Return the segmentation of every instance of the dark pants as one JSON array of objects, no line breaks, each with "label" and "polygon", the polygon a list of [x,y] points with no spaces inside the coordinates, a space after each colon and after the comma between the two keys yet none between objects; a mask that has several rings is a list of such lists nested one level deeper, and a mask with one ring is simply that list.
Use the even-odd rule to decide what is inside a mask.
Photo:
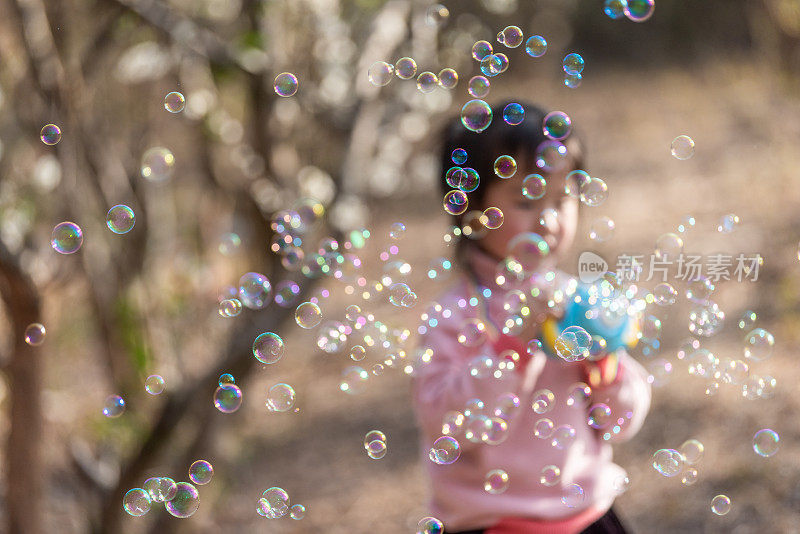
[{"label": "dark pants", "polygon": [[[600,518],[594,523],[588,526],[581,534],[627,534],[628,532],[622,524],[612,509],[609,509],[607,513]],[[449,534],[484,534],[485,530],[472,530],[453,533],[446,532]]]}]

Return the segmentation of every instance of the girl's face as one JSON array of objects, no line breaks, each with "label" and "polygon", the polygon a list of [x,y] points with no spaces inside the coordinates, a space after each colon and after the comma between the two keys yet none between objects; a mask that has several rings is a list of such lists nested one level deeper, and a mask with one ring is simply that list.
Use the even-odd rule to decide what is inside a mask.
[{"label": "girl's face", "polygon": [[550,259],[557,260],[562,253],[571,247],[577,229],[578,215],[578,199],[565,194],[564,187],[567,173],[573,170],[572,166],[565,166],[564,170],[542,175],[547,183],[545,196],[537,200],[527,199],[522,193],[522,182],[529,173],[538,173],[531,161],[524,161],[531,158],[517,159],[518,167],[517,173],[511,178],[505,180],[494,176],[493,181],[486,191],[483,209],[496,206],[504,213],[504,223],[498,228],[490,231],[479,243],[483,250],[498,260],[505,258],[508,254],[507,245],[516,236],[521,233],[533,232],[542,236],[550,247]]}]

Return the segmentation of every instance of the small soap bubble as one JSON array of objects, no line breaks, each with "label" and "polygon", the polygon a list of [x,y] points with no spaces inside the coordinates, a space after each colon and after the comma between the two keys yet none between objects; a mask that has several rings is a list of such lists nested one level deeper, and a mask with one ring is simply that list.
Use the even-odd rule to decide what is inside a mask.
[{"label": "small soap bubble", "polygon": [[298,79],[294,74],[287,72],[283,72],[276,76],[273,87],[276,94],[282,97],[290,97],[296,94],[298,89]]},{"label": "small soap bubble", "polygon": [[554,428],[554,424],[552,420],[548,418],[541,418],[535,423],[534,428],[534,436],[541,439],[548,439],[552,434]]},{"label": "small soap bubble", "polygon": [[362,345],[356,345],[351,348],[350,353],[350,358],[354,361],[360,361],[364,359],[366,354],[366,351]]},{"label": "small soap bubble", "polygon": [[677,301],[678,293],[676,289],[668,282],[661,282],[654,287],[653,294],[656,304],[660,306],[671,306]]},{"label": "small soap bubble", "polygon": [[524,107],[520,104],[516,103],[510,103],[504,107],[503,114],[503,118],[506,123],[510,125],[514,126],[518,125],[522,123],[524,119],[525,113]]},{"label": "small soap bubble", "polygon": [[714,514],[721,516],[725,515],[730,512],[731,506],[731,501],[729,497],[725,495],[716,495],[712,500],[711,505],[711,509]]},{"label": "small soap bubble", "polygon": [[678,475],[683,468],[684,460],[683,456],[676,449],[659,449],[653,456],[652,466],[660,474],[666,477],[672,477]]},{"label": "small soap bubble", "polygon": [[275,291],[274,300],[277,305],[284,308],[293,307],[300,293],[300,286],[295,282],[291,280],[284,280],[275,285]]},{"label": "small soap bubble", "polygon": [[547,465],[543,467],[540,473],[540,483],[545,486],[551,487],[559,483],[561,475],[561,471],[559,467],[554,465]]},{"label": "small soap bubble", "polygon": [[369,377],[368,373],[362,368],[358,366],[350,366],[343,370],[339,388],[343,392],[353,395],[362,393],[365,389],[366,383]]},{"label": "small soap bubble", "polygon": [[429,7],[426,12],[426,23],[429,25],[439,27],[443,25],[447,20],[450,14],[448,8],[441,4],[434,4]]},{"label": "small soap bubble", "polygon": [[488,207],[483,213],[486,218],[484,224],[487,228],[492,229],[496,229],[502,226],[504,219],[504,214],[499,208],[495,207]]},{"label": "small soap bubble", "polygon": [[191,481],[196,484],[201,485],[209,484],[213,476],[213,467],[211,463],[206,460],[197,460],[191,464],[188,474]]},{"label": "small soap bubble", "polygon": [[550,436],[551,444],[553,447],[559,450],[564,450],[569,448],[574,441],[577,433],[575,429],[570,425],[562,425],[555,428]]},{"label": "small soap bubble", "polygon": [[382,459],[386,455],[387,451],[387,445],[385,440],[373,440],[367,444],[366,449],[368,456],[372,459]]},{"label": "small soap bubble", "polygon": [[524,39],[524,35],[522,30],[517,26],[507,26],[502,32],[503,40],[502,44],[509,48],[515,48],[521,45]]},{"label": "small soap bubble", "polygon": [[148,494],[152,502],[162,503],[167,502],[173,499],[177,491],[177,486],[174,480],[168,477],[151,477],[144,482],[143,487]]},{"label": "small soap bubble", "polygon": [[778,451],[780,439],[778,433],[770,429],[761,429],[754,434],[753,441],[753,449],[756,454],[763,457],[771,457]]},{"label": "small soap bubble", "polygon": [[677,160],[688,160],[694,155],[695,149],[695,143],[692,138],[686,135],[680,135],[673,139],[671,146],[671,153]]},{"label": "small soap bubble", "polygon": [[485,98],[490,93],[491,83],[485,76],[473,76],[468,83],[468,94],[477,99]]},{"label": "small soap bubble", "polygon": [[757,315],[754,311],[746,310],[739,319],[738,324],[738,328],[742,330],[749,331],[753,328],[757,319]]},{"label": "small soap bubble", "polygon": [[254,272],[250,272],[245,274],[240,278],[238,288],[238,295],[239,299],[243,305],[251,309],[260,309],[267,305],[272,295],[272,287],[268,278],[262,274]]},{"label": "small soap bubble", "polygon": [[649,19],[653,15],[655,7],[655,0],[627,0],[624,10],[625,16],[630,20],[636,22],[643,22]]},{"label": "small soap bubble", "polygon": [[522,194],[527,198],[533,200],[537,200],[545,196],[547,183],[545,178],[539,174],[529,174],[524,179],[522,183]]},{"label": "small soap bubble", "polygon": [[257,510],[259,514],[268,518],[273,519],[282,517],[288,513],[290,509],[288,493],[284,489],[277,487],[271,487],[263,492],[262,496],[259,500]]},{"label": "small soap bubble", "polygon": [[396,222],[391,225],[389,234],[391,239],[396,240],[400,240],[404,236],[406,231],[406,225],[400,222]]},{"label": "small soap bubble", "polygon": [[756,361],[762,361],[768,359],[772,354],[775,342],[774,337],[771,333],[761,328],[756,328],[747,334],[744,343],[744,356],[749,359]]},{"label": "small soap bubble", "polygon": [[591,388],[587,383],[579,382],[570,386],[566,402],[567,406],[583,407],[587,404],[592,392]]},{"label": "small soap bubble", "polygon": [[617,495],[621,495],[629,490],[631,483],[630,479],[626,472],[622,474],[617,475],[612,482],[612,486]]},{"label": "small soap bubble", "polygon": [[115,418],[120,416],[124,413],[126,406],[124,399],[118,395],[112,395],[107,397],[104,403],[103,414],[104,415],[109,418]]},{"label": "small soap bubble", "polygon": [[141,176],[151,182],[156,183],[165,181],[171,177],[174,171],[175,157],[169,149],[162,147],[153,147],[144,152],[142,156],[140,168]]},{"label": "small soap bubble", "polygon": [[475,42],[472,48],[472,56],[475,60],[480,62],[486,57],[492,54],[493,50],[492,46],[490,42],[483,40]]},{"label": "small soap bubble", "polygon": [[544,118],[542,124],[542,130],[545,136],[554,140],[562,140],[569,136],[571,132],[571,119],[567,114],[561,111],[554,111],[547,114]]},{"label": "small soap bubble", "polygon": [[370,83],[379,87],[388,85],[394,76],[394,66],[384,61],[375,61],[370,67],[368,71],[368,76]]},{"label": "small soap bubble", "polygon": [[547,42],[544,37],[539,35],[535,35],[528,38],[526,42],[526,53],[530,56],[536,58],[543,56],[547,50]]},{"label": "small soap bubble", "polygon": [[444,195],[443,204],[444,210],[451,215],[459,215],[465,212],[468,206],[468,198],[466,192],[459,190],[452,190]]},{"label": "small soap bubble", "polygon": [[611,411],[610,407],[603,403],[597,403],[590,407],[587,421],[589,426],[596,429],[602,429],[609,425],[611,421]]},{"label": "small soap bubble", "polygon": [[564,71],[567,75],[575,75],[582,74],[584,67],[585,63],[583,58],[580,54],[574,53],[570,53],[565,56],[562,62],[562,67]]},{"label": "small soap bubble", "polygon": [[457,165],[461,165],[466,163],[468,156],[467,151],[462,148],[457,148],[452,151],[451,156],[452,161]]},{"label": "small soap bubble", "polygon": [[44,340],[46,333],[45,327],[40,323],[33,323],[27,326],[24,334],[24,338],[26,343],[31,346],[37,346],[42,344]]},{"label": "small soap bubble", "polygon": [[176,91],[174,91],[167,94],[164,99],[163,106],[164,104],[164,109],[173,114],[180,113],[184,109],[185,105],[185,99],[183,94]]},{"label": "small soap bubble", "polygon": [[445,68],[440,71],[437,77],[439,86],[445,89],[451,89],[455,88],[458,82],[458,74],[454,69],[450,68]]},{"label": "small soap bubble", "polygon": [[590,229],[589,236],[590,239],[597,242],[605,242],[613,237],[615,229],[615,222],[610,218],[606,216],[603,216],[592,222]]},{"label": "small soap bubble", "polygon": [[584,329],[578,326],[569,326],[557,338],[554,345],[557,355],[566,361],[571,362],[582,360],[588,356],[589,349],[592,344],[592,339],[590,334]]},{"label": "small soap bubble", "polygon": [[295,504],[290,507],[289,514],[292,520],[301,520],[305,517],[306,509],[304,505],[300,504]]},{"label": "small soap bubble", "polygon": [[486,474],[484,482],[484,490],[491,494],[499,494],[504,492],[508,488],[509,482],[509,477],[505,470],[499,469],[493,469]]},{"label": "small soap bubble", "polygon": [[413,78],[416,74],[417,70],[417,65],[414,59],[407,57],[399,58],[394,66],[396,76],[401,79],[406,80]]},{"label": "small soap bubble", "polygon": [[107,228],[117,234],[126,234],[134,227],[135,221],[135,216],[133,211],[128,205],[116,205],[109,209],[106,219]]},{"label": "small soap bubble", "polygon": [[582,80],[582,74],[577,74],[573,75],[565,74],[564,79],[564,84],[567,88],[574,89],[580,87]]},{"label": "small soap bubble", "polygon": [[294,389],[290,385],[283,383],[278,383],[269,388],[266,406],[270,412],[287,412],[293,408],[296,400],[296,394]]},{"label": "small soap bubble", "polygon": [[684,243],[682,238],[676,234],[672,233],[665,233],[658,238],[655,245],[655,254],[658,259],[665,261],[677,261],[679,256],[682,254]]},{"label": "small soap bubble", "polygon": [[145,381],[145,388],[147,392],[151,395],[159,395],[164,391],[165,387],[165,382],[164,378],[160,375],[155,374],[147,377]]},{"label": "small soap bubble", "polygon": [[174,498],[169,501],[165,504],[166,510],[172,515],[179,518],[187,518],[193,515],[199,507],[199,493],[196,487],[187,482],[180,482],[176,484],[177,488]]},{"label": "small soap bubble", "polygon": [[572,483],[565,486],[562,491],[561,502],[569,508],[574,508],[579,506],[585,501],[585,494],[583,488],[578,484]]},{"label": "small soap bubble", "polygon": [[546,242],[539,234],[533,233],[521,233],[514,237],[507,245],[507,252],[508,256],[518,263],[524,271],[533,272],[539,264],[541,260],[549,255],[550,249]]},{"label": "small soap bubble", "polygon": [[740,221],[738,215],[732,214],[726,214],[721,218],[719,223],[717,227],[717,231],[721,233],[728,234],[733,232],[738,225]]},{"label": "small soap bubble", "polygon": [[229,373],[225,373],[221,375],[220,376],[218,380],[218,386],[223,386],[228,385],[235,384],[235,379],[233,375]]},{"label": "small soap bubble", "polygon": [[123,508],[130,516],[138,517],[148,513],[151,507],[151,498],[147,491],[141,488],[135,488],[128,491],[123,498]]},{"label": "small soap bubble", "polygon": [[418,522],[417,530],[416,534],[444,534],[445,530],[442,521],[434,517],[425,517]]},{"label": "small soap bubble", "polygon": [[417,89],[424,94],[428,94],[435,90],[439,82],[437,75],[432,72],[427,71],[420,74],[417,78]]},{"label": "small soap bubble", "polygon": [[57,144],[61,140],[62,134],[60,127],[54,124],[46,124],[41,130],[40,134],[40,138],[43,143],[51,146]]},{"label": "small soap bubble", "polygon": [[596,207],[602,205],[608,197],[608,187],[604,180],[593,176],[589,181],[581,185],[580,192],[580,198],[583,203],[584,204],[590,207]]},{"label": "small soap bubble", "polygon": [[535,413],[540,414],[540,415],[548,412],[553,408],[555,401],[555,395],[550,389],[542,389],[534,392],[533,396],[532,407]]},{"label": "small soap bubble", "polygon": [[461,119],[462,123],[468,130],[479,133],[487,128],[491,124],[492,118],[492,111],[490,106],[483,100],[475,99],[469,101],[462,107],[461,114]]},{"label": "small soap bubble", "polygon": [[320,308],[317,304],[310,302],[304,302],[297,307],[295,313],[295,321],[301,328],[308,329],[318,326],[322,319],[322,313]]},{"label": "small soap bubble", "polygon": [[51,239],[50,243],[52,248],[57,252],[61,254],[71,254],[77,252],[80,248],[83,242],[83,233],[80,227],[73,222],[65,221],[55,226],[51,235]]},{"label": "small soap bubble", "polygon": [[500,155],[495,161],[493,166],[495,175],[503,179],[507,179],[512,177],[516,174],[517,168],[517,164],[514,158],[508,155]]},{"label": "small soap bubble", "polygon": [[459,457],[461,453],[460,445],[456,439],[450,436],[443,436],[435,440],[429,454],[430,460],[439,465],[448,465],[454,463]]},{"label": "small soap bubble", "polygon": [[625,16],[625,11],[627,7],[627,0],[605,0],[604,5],[604,12],[607,16],[613,20],[617,20]]},{"label": "small soap bubble", "polygon": [[214,405],[221,413],[232,413],[236,411],[241,407],[242,401],[242,391],[236,384],[226,384],[218,387],[214,394]]},{"label": "small soap bubble", "polygon": [[534,154],[536,167],[546,172],[553,172],[562,169],[567,160],[568,154],[566,146],[559,141],[551,140],[547,140],[538,145]]},{"label": "small soap bubble", "polygon": [[480,66],[480,70],[485,76],[492,77],[496,76],[502,72],[503,68],[503,62],[499,55],[491,54],[481,59]]},{"label": "small soap bubble", "polygon": [[235,317],[239,315],[242,310],[242,306],[241,301],[235,298],[230,299],[224,299],[219,303],[218,312],[220,316],[225,317]]},{"label": "small soap bubble", "polygon": [[696,468],[691,467],[684,470],[681,476],[681,483],[686,486],[690,486],[694,484],[697,480],[699,472]]}]

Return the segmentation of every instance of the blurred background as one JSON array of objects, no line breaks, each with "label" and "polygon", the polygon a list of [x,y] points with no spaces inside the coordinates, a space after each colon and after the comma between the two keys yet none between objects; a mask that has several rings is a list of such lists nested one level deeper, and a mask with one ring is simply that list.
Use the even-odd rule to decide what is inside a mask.
[{"label": "blurred background", "polygon": [[[425,509],[426,492],[409,392],[418,317],[442,289],[441,276],[428,276],[430,262],[451,254],[452,232],[440,203],[436,147],[441,129],[468,99],[466,84],[480,70],[470,56],[471,45],[513,24],[548,39],[548,52],[540,59],[494,44],[509,57],[509,70],[493,80],[488,102],[521,98],[567,112],[587,145],[589,173],[607,180],[610,198],[599,208],[582,207],[580,235],[564,270],[574,273],[579,251],[651,255],[656,239],[694,216],[695,225],[684,233],[687,252],[762,255],[758,281],[719,282],[713,297],[727,317],[720,333],[702,344],[723,359],[741,359],[743,331],[736,324],[746,309],[777,339],[773,358],[750,366],[749,374],[776,378],[757,399],[743,398],[741,384],[719,385],[689,375],[678,351],[687,337],[689,303],[651,310],[664,326],[659,345],[633,354],[654,373],[654,404],[644,428],[632,442],[616,447],[616,459],[629,473],[632,487],[616,501],[621,517],[637,532],[799,532],[800,514],[798,343],[800,280],[797,276],[800,177],[800,0],[658,0],[653,18],[641,24],[606,17],[601,0],[488,0],[445,3],[450,14],[432,25],[428,19],[429,1],[313,0],[285,3],[250,0],[3,0],[0,5],[0,414],[3,532],[45,532],[413,532]],[[214,464],[214,480],[200,488],[200,508],[190,519],[176,519],[157,505],[144,517],[130,517],[121,506],[123,495],[154,475],[186,480],[189,464],[202,457]],[[454,68],[460,76],[456,89],[420,93],[412,78],[374,87],[366,75],[374,61],[394,62],[405,55],[415,59],[420,72]],[[219,302],[247,271],[263,273],[282,300],[232,317],[220,317]],[[706,446],[695,485],[660,476],[651,467],[651,454],[693,438]],[[307,508],[303,520],[262,518],[255,511],[256,500],[273,485]],[[141,177],[142,156],[150,147],[166,147],[175,155],[172,176],[158,184]],[[48,243],[55,224],[72,220],[83,229],[84,244],[76,254],[58,255]],[[230,415],[216,410],[212,401],[220,374],[231,373],[243,392],[243,407]],[[252,339],[265,330],[281,334],[287,352],[277,364],[261,365],[252,356]],[[271,413],[264,406],[269,387],[281,381],[295,388],[297,412]],[[381,279],[403,277],[420,298],[412,309],[390,305]],[[348,330],[345,307],[355,303],[386,327],[372,336]],[[123,236],[105,228],[106,211],[116,204],[128,204],[136,215],[135,227]],[[320,304],[325,321],[320,329],[298,329],[293,308],[309,298]],[[560,58],[575,50],[587,60],[580,88],[565,88]],[[761,427],[780,433],[780,452],[767,459],[753,454],[751,437]],[[363,435],[372,428],[386,432],[388,453],[375,461],[362,450]],[[282,241],[281,229],[300,208],[313,215],[302,221],[302,243]],[[696,156],[684,162],[671,157],[670,142],[683,133],[695,139]],[[600,244],[589,239],[590,225],[603,215],[616,221],[614,237]],[[284,70],[296,74],[300,89],[290,98],[276,96],[272,80]],[[340,391],[357,363],[368,377],[355,395]],[[31,322],[46,325],[46,340],[37,347],[25,343],[25,330]],[[127,409],[118,419],[103,416],[107,396],[122,395]],[[174,90],[186,96],[182,113],[165,112],[163,96]],[[47,147],[38,136],[48,122],[61,126],[61,142]],[[711,498],[728,494],[733,506],[725,517],[710,513]],[[144,380],[155,373],[166,381],[163,394],[147,394]],[[718,233],[719,219],[729,213],[741,220],[732,233]],[[368,348],[365,360],[355,363],[347,355],[358,340]],[[389,237],[394,222],[407,226],[400,240]]]}]

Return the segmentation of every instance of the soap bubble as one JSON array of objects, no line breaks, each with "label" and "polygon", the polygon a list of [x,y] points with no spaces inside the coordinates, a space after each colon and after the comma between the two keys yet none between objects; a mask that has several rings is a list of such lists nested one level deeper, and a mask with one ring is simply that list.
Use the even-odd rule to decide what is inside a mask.
[{"label": "soap bubble", "polygon": [[266,404],[266,406],[270,412],[286,412],[292,409],[294,406],[296,398],[295,390],[290,385],[283,383],[278,383],[269,388]]},{"label": "soap bubble", "polygon": [[484,484],[484,490],[491,494],[499,494],[504,492],[508,488],[509,480],[508,474],[503,469],[494,469],[489,471],[485,477]]},{"label": "soap bubble", "polygon": [[717,231],[725,234],[732,233],[740,221],[738,215],[732,214],[727,214],[722,216],[719,223],[717,227]]},{"label": "soap bubble", "polygon": [[221,300],[219,304],[218,311],[219,315],[223,317],[234,317],[238,316],[241,312],[242,308],[241,301],[235,298],[230,299],[225,299]]},{"label": "soap bubble", "polygon": [[174,156],[169,149],[162,147],[154,147],[145,151],[141,159],[140,173],[142,177],[153,183],[162,182],[171,177],[174,170],[175,160]]},{"label": "soap bubble", "polygon": [[457,148],[452,151],[451,156],[452,161],[457,165],[461,165],[466,163],[468,156],[467,151],[462,148]]},{"label": "soap bubble", "polygon": [[771,457],[778,451],[779,445],[779,437],[778,433],[770,429],[761,429],[755,433],[753,440],[753,449],[756,454],[763,457]]},{"label": "soap bubble", "polygon": [[555,401],[555,396],[551,390],[545,388],[534,392],[533,396],[532,407],[535,413],[540,414],[540,415],[548,412],[553,408]]},{"label": "soap bubble", "polygon": [[375,61],[370,67],[368,71],[369,82],[378,87],[388,85],[394,76],[394,66],[384,61]]},{"label": "soap bubble", "polygon": [[115,205],[107,211],[106,223],[108,228],[113,232],[117,234],[126,234],[134,227],[135,221],[135,216],[133,211],[128,205]]},{"label": "soap bubble", "polygon": [[430,460],[439,465],[448,465],[454,463],[459,457],[461,453],[460,445],[456,439],[450,436],[443,436],[435,440],[429,454]]},{"label": "soap bubble", "polygon": [[571,362],[582,360],[588,356],[589,348],[592,344],[592,339],[590,334],[584,329],[578,326],[570,326],[563,330],[554,343],[554,347],[558,356],[566,361]]},{"label": "soap bubble", "polygon": [[57,144],[61,139],[62,133],[60,127],[54,124],[46,124],[41,130],[40,134],[40,138],[43,143],[51,146]]},{"label": "soap bubble", "polygon": [[123,498],[123,508],[130,516],[138,517],[148,513],[151,507],[151,499],[148,493],[143,488],[135,488],[128,491]]},{"label": "soap bubble", "polygon": [[564,71],[567,75],[574,75],[581,74],[584,68],[585,63],[583,58],[580,54],[574,53],[570,53],[565,56],[562,62],[562,67]]},{"label": "soap bubble", "polygon": [[176,91],[174,91],[169,93],[165,96],[163,105],[166,110],[171,113],[179,113],[184,109],[185,105],[185,99],[183,94]]},{"label": "soap bubble", "polygon": [[241,407],[242,401],[242,391],[236,384],[226,384],[218,387],[214,394],[214,405],[221,413],[232,413],[236,411]]},{"label": "soap bubble", "polygon": [[465,212],[468,206],[468,198],[466,192],[459,190],[451,190],[444,196],[443,203],[444,210],[451,215],[459,215]]},{"label": "soap bubble", "polygon": [[582,75],[578,74],[572,75],[566,74],[564,77],[564,85],[568,88],[573,89],[577,88],[581,85],[582,79]]},{"label": "soap bubble", "polygon": [[576,430],[570,425],[562,425],[556,428],[555,428],[550,436],[552,446],[559,450],[564,450],[569,448],[575,440],[576,434]]},{"label": "soap bubble", "polygon": [[274,83],[274,89],[275,93],[282,97],[290,97],[297,93],[298,87],[298,79],[294,74],[287,72],[283,72],[276,76]]},{"label": "soap bubble", "polygon": [[151,477],[144,482],[143,487],[148,494],[152,502],[162,503],[172,500],[175,496],[177,492],[177,486],[174,480],[168,477]]},{"label": "soap bubble", "polygon": [[486,217],[485,224],[486,228],[492,229],[496,229],[503,225],[504,218],[504,214],[499,208],[495,207],[488,207],[483,213]]},{"label": "soap bubble", "polygon": [[122,397],[118,395],[112,395],[107,397],[104,403],[103,415],[110,418],[115,418],[120,416],[125,412],[126,404]]},{"label": "soap bubble", "polygon": [[739,319],[738,324],[738,328],[742,330],[751,330],[755,323],[757,319],[757,315],[754,311],[750,310],[746,310]]},{"label": "soap bubble", "polygon": [[218,380],[218,385],[221,386],[233,384],[235,384],[235,379],[232,374],[228,373],[223,373],[225,374],[221,374]]},{"label": "soap bubble", "polygon": [[37,346],[42,344],[44,340],[46,333],[45,327],[40,323],[33,323],[27,326],[24,334],[24,338],[26,343],[31,346]]},{"label": "soap bubble", "polygon": [[653,291],[653,294],[656,304],[662,306],[668,306],[672,305],[677,301],[678,293],[676,289],[670,284],[666,282],[663,282],[656,285]]},{"label": "soap bubble", "polygon": [[692,138],[686,135],[680,135],[673,139],[671,146],[671,153],[677,160],[689,160],[694,154],[695,148],[695,144]]},{"label": "soap bubble", "polygon": [[694,484],[697,480],[698,476],[698,470],[690,467],[684,470],[681,476],[681,483],[686,486],[690,486]]},{"label": "soap bubble", "polygon": [[515,48],[521,45],[524,39],[523,31],[517,26],[507,26],[502,32],[503,40],[502,44],[510,48]]},{"label": "soap bubble", "polygon": [[441,4],[434,4],[429,7],[426,12],[426,23],[429,25],[438,27],[443,25],[449,17],[449,12],[448,8]]},{"label": "soap bubble", "polygon": [[81,228],[73,222],[65,221],[55,226],[51,235],[51,239],[50,243],[52,248],[57,252],[61,254],[71,254],[80,249],[83,241],[83,234]]},{"label": "soap bubble", "polygon": [[485,76],[473,76],[468,83],[468,94],[477,99],[485,98],[489,94],[491,85],[490,81]]},{"label": "soap bubble", "polygon": [[565,486],[562,491],[561,502],[569,508],[574,508],[579,506],[585,501],[585,494],[583,488],[578,484],[572,483]]},{"label": "soap bubble", "polygon": [[259,500],[257,510],[259,514],[268,518],[273,519],[279,518],[285,515],[290,510],[289,505],[289,498],[288,494],[284,489],[277,487],[271,487],[263,492],[262,496]]},{"label": "soap bubble", "polygon": [[615,230],[615,222],[610,218],[606,216],[603,216],[592,222],[590,229],[589,236],[590,239],[597,242],[603,242],[612,238]]},{"label": "soap bubble", "polygon": [[552,435],[554,424],[552,420],[548,418],[542,418],[535,422],[534,429],[534,436],[541,439],[548,439]]},{"label": "soap bubble", "polygon": [[349,394],[359,394],[363,392],[369,375],[363,368],[356,366],[350,366],[343,370],[339,388],[342,391]]},{"label": "soap bubble", "polygon": [[250,272],[243,275],[239,280],[238,293],[239,299],[243,305],[251,309],[262,309],[268,302],[271,297],[272,289],[270,282],[267,277],[262,274],[254,272]]},{"label": "soap bubble", "polygon": [[147,377],[145,381],[145,388],[147,392],[151,395],[158,395],[164,391],[165,387],[165,381],[161,375],[154,374]]},{"label": "soap bubble", "polygon": [[589,207],[596,207],[602,205],[608,197],[608,187],[604,180],[594,177],[580,187],[580,197],[582,202]]},{"label": "soap bubble", "polygon": [[403,80],[407,80],[412,78],[416,75],[417,67],[415,60],[409,57],[404,57],[399,59],[398,59],[394,66],[396,76]]},{"label": "soap bubble", "polygon": [[514,126],[518,125],[523,122],[525,113],[524,107],[520,104],[516,103],[510,103],[504,107],[503,114],[503,118],[506,123],[510,125]]},{"label": "soap bubble", "polygon": [[730,512],[731,506],[731,501],[729,497],[725,495],[716,495],[712,500],[711,505],[711,509],[714,514],[721,516],[725,515]]},{"label": "soap bubble", "polygon": [[567,149],[561,142],[553,140],[543,141],[536,149],[535,154],[535,163],[538,168],[546,172],[557,171],[561,169],[564,165],[568,156]]},{"label": "soap bubble", "polygon": [[480,40],[475,42],[472,48],[472,58],[479,62],[493,53],[493,49],[491,43],[484,40]]},{"label": "soap bubble", "polygon": [[190,465],[189,472],[189,477],[192,482],[199,485],[204,485],[209,483],[213,476],[213,467],[211,463],[205,460],[197,460]]},{"label": "soap bubble", "polygon": [[749,359],[756,361],[762,361],[768,359],[772,354],[775,341],[773,335],[769,332],[761,328],[757,328],[749,332],[745,338],[744,347],[744,356]]},{"label": "soap bubble", "polygon": [[500,155],[495,161],[493,166],[495,174],[502,179],[507,179],[513,177],[517,170],[517,164],[514,158],[508,155]]},{"label": "soap bubble", "polygon": [[606,428],[611,421],[611,409],[605,403],[598,403],[590,406],[588,417],[588,425],[593,428],[598,429]]},{"label": "soap bubble", "polygon": [[300,292],[300,286],[295,282],[291,280],[284,280],[275,285],[275,291],[274,300],[277,305],[284,308],[290,307],[294,305]]},{"label": "soap bubble", "polygon": [[417,534],[444,534],[445,530],[442,522],[436,518],[432,517],[425,517],[418,522],[417,530]]},{"label": "soap bubble", "polygon": [[434,73],[426,71],[420,74],[417,78],[417,86],[418,90],[424,94],[430,93],[436,88],[439,83],[438,77]]},{"label": "soap bubble", "polygon": [[297,324],[301,327],[305,329],[313,328],[321,322],[322,318],[322,313],[320,308],[317,304],[310,302],[304,302],[297,307],[295,313],[295,319]]},{"label": "soap bubble", "polygon": [[389,234],[391,239],[395,240],[399,240],[404,236],[406,231],[406,225],[400,222],[395,222],[390,226],[390,230]]},{"label": "soap bubble", "polygon": [[625,16],[625,10],[627,7],[627,0],[605,0],[604,5],[604,12],[607,16],[613,20],[619,19]]},{"label": "soap bubble", "polygon": [[721,329],[725,316],[724,312],[720,309],[716,303],[711,302],[690,311],[689,316],[689,330],[692,334],[707,337],[714,335]]},{"label": "soap bubble", "polygon": [[627,0],[625,10],[624,8],[624,13],[627,18],[635,22],[642,22],[648,20],[653,15],[655,7],[655,0]]},{"label": "soap bubble", "polygon": [[362,345],[356,345],[351,348],[350,354],[350,358],[354,361],[359,361],[363,360],[366,354],[366,351]]},{"label": "soap bubble", "polygon": [[546,242],[539,234],[533,233],[520,233],[511,240],[507,246],[507,255],[512,258],[521,266],[524,271],[530,272],[534,271],[542,259],[549,255],[550,250]]},{"label": "soap bubble", "polygon": [[454,69],[450,68],[445,68],[440,71],[437,77],[439,86],[445,89],[451,89],[455,88],[458,82],[458,74]]},{"label": "soap bubble", "polygon": [[378,430],[371,430],[365,435],[364,442],[364,446],[366,450],[369,450],[369,444],[375,441],[386,441],[386,435],[382,431]]},{"label": "soap bubble", "polygon": [[483,58],[480,63],[480,71],[486,76],[493,77],[501,73],[503,69],[503,62],[499,55],[491,54]]},{"label": "soap bubble", "polygon": [[528,38],[526,42],[526,53],[530,56],[536,58],[543,56],[546,52],[547,48],[547,42],[544,37],[539,35],[535,35]]},{"label": "soap bubble", "polygon": [[562,140],[569,136],[571,132],[571,119],[567,114],[561,111],[554,111],[547,114],[543,119],[542,128],[544,135],[549,138],[555,140]]},{"label": "soap bubble", "polygon": [[653,456],[652,466],[657,472],[666,477],[671,477],[675,476],[681,472],[684,462],[683,456],[676,449],[659,449]]},{"label": "soap bubble", "polygon": [[655,254],[658,259],[666,261],[676,261],[683,250],[684,243],[681,237],[674,233],[665,233],[658,238],[655,245]]},{"label": "soap bubble", "polygon": [[547,182],[543,176],[539,174],[530,174],[525,177],[522,183],[522,195],[531,200],[536,200],[541,198],[545,195]]},{"label": "soap bubble", "polygon": [[166,510],[172,515],[179,518],[188,518],[196,512],[199,507],[199,493],[195,486],[187,482],[179,482],[177,485],[177,490],[174,498],[165,504]]},{"label": "soap bubble", "polygon": [[540,483],[545,486],[551,487],[559,483],[561,475],[560,467],[553,465],[547,465],[542,468],[540,475]]},{"label": "soap bubble", "polygon": [[492,118],[492,111],[490,106],[482,100],[475,99],[469,101],[462,107],[461,114],[461,119],[462,123],[468,130],[479,133],[487,128],[491,124]]},{"label": "soap bubble", "polygon": [[301,520],[304,518],[306,510],[305,506],[301,504],[296,504],[291,506],[289,514],[293,520]]}]

